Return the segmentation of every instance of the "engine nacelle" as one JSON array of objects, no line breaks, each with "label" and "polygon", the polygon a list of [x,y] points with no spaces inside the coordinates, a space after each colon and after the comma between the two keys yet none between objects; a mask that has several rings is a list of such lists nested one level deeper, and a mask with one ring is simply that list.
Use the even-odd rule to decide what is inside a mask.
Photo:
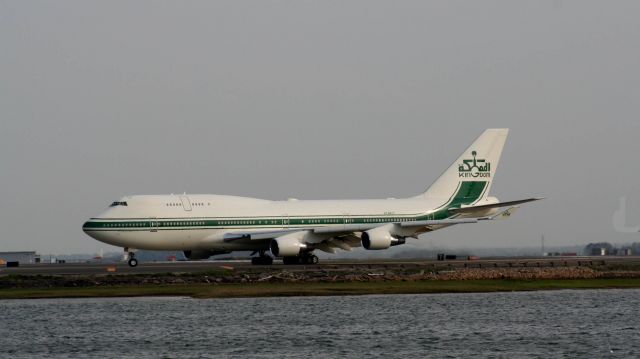
[{"label": "engine nacelle", "polygon": [[273,239],[270,243],[270,251],[274,257],[281,257],[298,256],[303,250],[307,249],[307,245],[301,241],[298,235],[294,233],[294,234],[284,236]]},{"label": "engine nacelle", "polygon": [[363,247],[368,250],[379,250],[388,249],[389,247],[404,244],[406,242],[405,238],[394,237],[385,226],[366,231],[362,233],[361,239]]},{"label": "engine nacelle", "polygon": [[228,251],[216,251],[197,249],[195,250],[189,250],[183,251],[183,252],[185,256],[188,260],[200,260],[207,259],[212,256],[214,255],[232,253]]}]

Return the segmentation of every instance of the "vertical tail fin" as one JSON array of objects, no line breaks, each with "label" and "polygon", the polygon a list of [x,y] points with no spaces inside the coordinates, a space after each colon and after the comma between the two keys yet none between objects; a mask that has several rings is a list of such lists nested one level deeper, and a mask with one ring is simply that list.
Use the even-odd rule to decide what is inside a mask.
[{"label": "vertical tail fin", "polygon": [[465,204],[471,204],[487,196],[497,169],[503,148],[508,134],[509,129],[486,129],[473,143],[426,191],[418,197],[442,198],[455,200],[464,198]]}]

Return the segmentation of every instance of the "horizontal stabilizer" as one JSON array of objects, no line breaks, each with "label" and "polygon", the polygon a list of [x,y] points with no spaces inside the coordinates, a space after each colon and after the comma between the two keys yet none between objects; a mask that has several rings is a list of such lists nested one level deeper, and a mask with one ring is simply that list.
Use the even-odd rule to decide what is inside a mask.
[{"label": "horizontal stabilizer", "polygon": [[479,218],[463,218],[461,219],[452,219],[432,220],[416,221],[404,222],[400,223],[400,227],[423,227],[427,226],[448,225],[460,224],[473,223],[477,223]]},{"label": "horizontal stabilizer", "polygon": [[510,206],[514,206],[520,204],[531,202],[544,199],[545,198],[531,198],[527,199],[519,200],[514,201],[502,202],[484,205],[474,206],[459,208],[449,209],[449,212],[458,214],[461,213],[471,213],[487,209],[505,207]]}]

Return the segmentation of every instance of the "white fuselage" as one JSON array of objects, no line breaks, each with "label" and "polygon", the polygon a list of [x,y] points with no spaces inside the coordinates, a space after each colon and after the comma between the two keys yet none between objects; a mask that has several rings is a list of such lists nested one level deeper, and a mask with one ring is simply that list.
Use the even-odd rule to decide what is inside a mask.
[{"label": "white fuselage", "polygon": [[370,200],[299,200],[273,201],[241,197],[213,195],[151,195],[124,197],[98,216],[85,223],[83,230],[90,236],[105,243],[127,248],[158,250],[186,250],[201,249],[227,251],[240,250],[259,250],[268,248],[268,241],[224,241],[224,234],[249,231],[330,226],[343,226],[355,223],[386,223],[426,219],[446,203],[447,199],[431,199],[421,198]]}]

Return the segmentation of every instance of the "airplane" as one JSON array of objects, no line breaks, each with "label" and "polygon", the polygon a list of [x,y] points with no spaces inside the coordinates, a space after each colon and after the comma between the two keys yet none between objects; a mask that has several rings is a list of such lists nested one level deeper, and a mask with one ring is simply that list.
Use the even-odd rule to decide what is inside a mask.
[{"label": "airplane", "polygon": [[368,250],[382,250],[406,243],[408,238],[418,239],[418,235],[459,224],[468,224],[509,218],[522,204],[542,199],[537,197],[503,202],[489,195],[491,187],[508,134],[509,129],[486,129],[472,144],[426,191],[413,197],[401,199],[321,200],[302,200],[292,199],[276,201],[244,197],[217,195],[137,195],[124,197],[112,203],[103,213],[83,223],[83,231],[94,239],[116,246],[124,247],[130,267],[139,265],[135,255],[137,250],[168,250],[183,251],[188,260],[206,259],[213,255],[230,253],[234,251],[253,251],[252,264],[270,266],[275,258],[282,258],[283,264],[317,264],[318,258],[313,251],[335,253],[337,249],[349,251],[361,246]]}]

